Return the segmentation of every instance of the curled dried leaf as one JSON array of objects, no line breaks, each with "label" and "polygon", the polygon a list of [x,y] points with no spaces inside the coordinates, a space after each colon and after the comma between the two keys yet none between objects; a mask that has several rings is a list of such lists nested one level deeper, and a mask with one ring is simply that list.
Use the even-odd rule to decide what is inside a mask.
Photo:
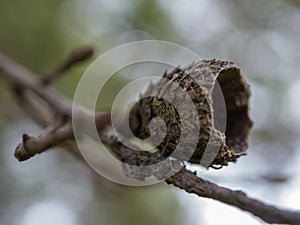
[{"label": "curled dried leaf", "polygon": [[[209,167],[213,167],[216,165],[223,166],[236,161],[236,159],[247,152],[249,132],[252,126],[252,122],[248,115],[250,91],[249,86],[243,77],[239,68],[232,62],[217,60],[203,60],[197,63],[194,63],[181,69],[177,67],[171,72],[164,73],[163,78],[157,84],[149,86],[138,102],[131,109],[129,121],[131,130],[133,131],[134,135],[142,139],[154,136],[161,137],[163,129],[159,125],[150,131],[149,126],[150,121],[156,117],[160,117],[165,123],[167,128],[163,141],[156,147],[166,156],[171,155],[178,143],[181,135],[185,134],[184,139],[184,145],[188,149],[196,137],[197,144],[192,155],[187,161]],[[200,131],[194,123],[188,123],[186,127],[182,126],[182,121],[188,118],[195,116],[193,110],[186,104],[188,97],[192,100],[195,107],[200,126]],[[217,85],[218,84],[223,97],[223,101],[225,105],[224,110],[218,106],[219,101],[214,101],[214,91]],[[223,129],[217,125],[219,119],[224,120],[226,126]],[[177,108],[172,105],[173,99],[180,103]],[[190,133],[182,132],[187,126]],[[183,159],[180,154],[176,154],[176,158]],[[181,110],[181,114],[181,119],[177,110]],[[180,152],[185,155],[184,148]],[[152,138],[153,142],[158,141]]]}]

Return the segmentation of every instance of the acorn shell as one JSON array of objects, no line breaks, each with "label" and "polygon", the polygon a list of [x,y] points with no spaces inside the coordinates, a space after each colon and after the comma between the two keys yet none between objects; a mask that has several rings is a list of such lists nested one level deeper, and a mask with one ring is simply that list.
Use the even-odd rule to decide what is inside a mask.
[{"label": "acorn shell", "polygon": [[[195,138],[195,134],[197,134],[197,144],[192,156],[186,161],[197,164],[201,164],[206,167],[223,166],[236,161],[236,159],[247,152],[249,132],[252,126],[252,122],[248,115],[250,91],[249,86],[244,79],[238,67],[232,62],[217,60],[203,60],[197,63],[194,63],[181,69],[177,68],[170,72],[165,72],[162,78],[167,78],[168,82],[164,79],[150,85],[140,99],[131,109],[129,117],[129,125],[134,135],[139,138],[144,139],[150,137],[149,123],[155,117],[159,117],[164,120],[167,130],[165,137],[157,147],[165,156],[169,156],[173,152],[177,145],[181,134],[181,119],[172,104],[164,99],[164,92],[172,93],[171,98],[176,98],[176,101],[182,102],[182,108],[188,117],[191,112],[188,108],[184,108],[184,104],[187,96],[192,100],[197,110],[200,127],[200,133],[196,131],[185,137],[185,145],[187,146],[192,143],[191,138]],[[212,95],[216,80],[221,88],[224,97],[226,108],[224,112],[226,115],[226,130],[219,130],[215,127],[213,100]],[[186,95],[176,89],[170,91],[170,82],[179,86],[186,94]],[[160,133],[160,127],[156,127],[155,132]],[[194,124],[190,123],[188,128],[193,128]],[[180,156],[175,157],[180,160]],[[204,153],[205,151],[206,157],[204,158]]]}]

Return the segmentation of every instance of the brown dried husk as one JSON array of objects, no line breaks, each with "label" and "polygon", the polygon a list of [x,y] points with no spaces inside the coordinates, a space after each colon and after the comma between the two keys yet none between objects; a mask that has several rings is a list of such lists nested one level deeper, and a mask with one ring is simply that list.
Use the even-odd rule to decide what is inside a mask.
[{"label": "brown dried husk", "polygon": [[[230,162],[235,162],[238,157],[246,154],[248,146],[248,140],[249,132],[252,126],[252,122],[248,115],[250,94],[249,87],[238,67],[232,62],[217,60],[203,60],[197,63],[194,63],[181,69],[177,68],[170,72],[165,72],[162,78],[166,78],[170,81],[167,82],[163,79],[154,85],[150,85],[139,101],[133,106],[130,112],[129,123],[133,134],[139,138],[144,139],[150,136],[149,123],[153,117],[159,117],[164,120],[167,127],[166,135],[164,139],[156,148],[168,157],[175,149],[181,134],[180,118],[175,108],[167,101],[163,98],[165,90],[170,88],[170,82],[179,85],[192,100],[197,109],[200,126],[197,145],[192,155],[188,160],[190,163],[201,164],[208,167],[222,166],[226,165]],[[227,118],[226,119],[226,131],[217,130],[214,123],[214,115],[212,95],[216,80],[217,80],[221,88],[225,101]],[[185,96],[180,92],[175,89],[170,91],[176,100],[182,102],[184,109]],[[191,142],[188,138],[194,138],[193,133],[185,138],[185,145],[188,146]],[[202,158],[205,150],[205,154],[211,155],[212,160],[206,161]],[[186,107],[186,115],[189,116],[190,110]],[[163,96],[157,98],[158,93]],[[193,123],[188,125],[193,128]],[[155,130],[159,133],[159,127]],[[210,142],[210,146],[208,149],[208,142]],[[152,97],[142,97],[151,95]]]}]

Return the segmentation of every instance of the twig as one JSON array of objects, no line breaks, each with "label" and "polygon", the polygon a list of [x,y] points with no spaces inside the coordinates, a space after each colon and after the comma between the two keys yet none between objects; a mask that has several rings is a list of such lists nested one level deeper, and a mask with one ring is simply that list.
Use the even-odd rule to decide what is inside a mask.
[{"label": "twig", "polygon": [[[269,223],[286,224],[291,224],[296,225],[300,224],[300,213],[279,209],[254,199],[250,198],[244,193],[240,191],[234,191],[217,185],[208,181],[204,180],[182,167],[179,172],[167,179],[166,182],[184,190],[189,193],[193,193],[201,197],[211,198],[236,207],[249,212],[265,221]],[[0,53],[0,68],[5,72],[4,76],[10,80],[13,84],[30,90],[41,97],[45,101],[54,109],[63,115],[72,116],[72,106],[69,100],[66,99],[49,88],[43,87],[41,83],[35,78],[35,74],[4,56]],[[31,137],[27,135],[23,135],[23,141],[16,152],[17,157],[24,160],[32,156],[73,137],[73,132],[70,126],[64,128],[60,128],[55,131],[43,134],[38,137]],[[111,147],[113,151],[122,161],[132,165],[148,165],[149,163],[160,159],[159,152],[154,158],[152,153],[137,152],[127,148],[117,141],[115,136],[103,141]],[[109,114],[100,114],[98,118],[100,122],[98,127],[103,127],[110,117]],[[177,160],[170,160],[170,165],[175,168],[179,168],[180,164]],[[159,179],[158,174],[152,174]]]},{"label": "twig", "polygon": [[42,84],[44,85],[48,85],[52,83],[56,80],[68,70],[73,66],[88,59],[92,57],[94,53],[94,48],[90,46],[84,46],[82,47],[81,47],[72,51],[68,56],[64,62],[52,73],[42,79]]},{"label": "twig", "polygon": [[[44,133],[36,137],[32,137],[27,134],[23,134],[23,141],[16,148],[14,155],[19,161],[24,161],[32,157],[37,154],[39,154],[43,152],[68,140],[73,140],[74,138],[73,129],[71,125],[63,127],[57,127],[54,129],[46,129]],[[110,121],[110,113],[102,113],[98,118],[97,124],[98,124],[97,128],[99,132],[103,130]]]},{"label": "twig", "polygon": [[[44,87],[41,83],[36,77],[40,77],[38,75],[30,71],[26,68],[20,65],[7,57],[0,52],[0,70],[4,71],[3,76],[12,82],[12,84],[30,90],[39,96],[54,109],[63,116],[68,116],[66,117],[72,118],[72,103],[70,100],[59,94],[54,90],[48,87]],[[97,126],[101,126],[100,122],[103,122],[107,121],[107,115],[99,114],[94,115],[97,122]],[[89,116],[93,116],[94,114],[91,112]]]},{"label": "twig", "polygon": [[52,107],[60,113],[67,116],[72,117],[72,102],[68,99],[57,93],[53,90],[47,87],[45,87],[34,77],[39,77],[35,74],[24,67],[16,63],[4,55],[0,53],[0,68],[4,73],[2,75],[11,81],[13,85],[18,85],[24,89],[28,89],[32,91],[39,96],[44,100]]},{"label": "twig", "polygon": [[300,225],[300,212],[285,210],[272,206],[255,199],[248,197],[244,192],[240,191],[234,191],[224,187],[219,186],[211,182],[202,179],[198,177],[193,173],[184,168],[173,176],[166,180],[166,182],[186,191],[186,192],[195,194],[201,197],[210,198],[241,209],[249,212],[263,220],[268,223],[275,224],[285,224]]},{"label": "twig", "polygon": [[[210,198],[241,209],[249,212],[268,223],[300,225],[300,212],[296,212],[280,209],[249,197],[243,191],[234,191],[224,187],[219,186],[211,182],[204,180],[185,168],[179,165],[179,161],[169,160],[170,168],[181,168],[177,173],[166,180],[166,183],[171,184],[190,193],[196,194],[200,197]],[[141,151],[135,151],[128,148],[118,141],[116,137],[102,138],[102,141],[110,147],[115,154],[121,161],[130,165],[146,165],[153,164],[163,159],[159,153],[154,155],[150,153]],[[160,179],[160,173],[153,173],[153,175]]]},{"label": "twig", "polygon": [[23,134],[23,139],[22,143],[19,144],[16,149],[14,155],[19,161],[24,161],[30,158],[35,155],[53,147],[56,146],[73,137],[73,133],[71,128],[69,127],[65,127],[67,128],[61,128],[59,129],[54,132],[49,132],[44,133],[37,137],[32,137],[27,134]]}]

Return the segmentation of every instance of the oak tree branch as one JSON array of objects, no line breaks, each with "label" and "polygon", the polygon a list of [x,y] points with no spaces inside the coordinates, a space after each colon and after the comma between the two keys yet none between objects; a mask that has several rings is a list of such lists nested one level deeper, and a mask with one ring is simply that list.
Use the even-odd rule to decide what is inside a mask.
[{"label": "oak tree branch", "polygon": [[[186,192],[195,194],[201,197],[209,198],[237,207],[242,210],[249,212],[263,220],[269,223],[284,224],[291,224],[296,225],[300,224],[300,213],[281,209],[267,204],[255,199],[248,197],[244,192],[231,190],[200,178],[190,171],[185,168],[181,168],[177,173],[166,180],[166,182],[186,191]],[[61,95],[49,87],[45,87],[36,74],[15,62],[11,59],[0,53],[0,71],[3,77],[9,80],[13,86],[16,86],[23,91],[28,90],[39,96],[55,111],[63,116],[67,116],[68,118],[72,118],[72,102]],[[73,139],[73,130],[71,124],[59,127],[56,129],[46,131],[39,136],[35,137],[24,134],[22,143],[18,145],[15,154],[16,158],[21,161],[29,158],[38,153],[40,153],[67,140]],[[160,159],[161,155],[158,153],[154,154],[147,152],[141,152],[132,150],[123,145],[115,136],[106,137],[101,135],[103,142],[111,148],[113,153],[122,161],[130,165],[148,165]],[[97,124],[99,130],[103,129],[110,121],[110,113],[102,113],[96,118]],[[175,160],[170,161],[171,167],[177,168],[181,166],[179,162]],[[36,118],[37,121],[43,121],[43,118]],[[36,115],[33,109],[32,118]],[[21,91],[20,97],[24,97]]]}]

